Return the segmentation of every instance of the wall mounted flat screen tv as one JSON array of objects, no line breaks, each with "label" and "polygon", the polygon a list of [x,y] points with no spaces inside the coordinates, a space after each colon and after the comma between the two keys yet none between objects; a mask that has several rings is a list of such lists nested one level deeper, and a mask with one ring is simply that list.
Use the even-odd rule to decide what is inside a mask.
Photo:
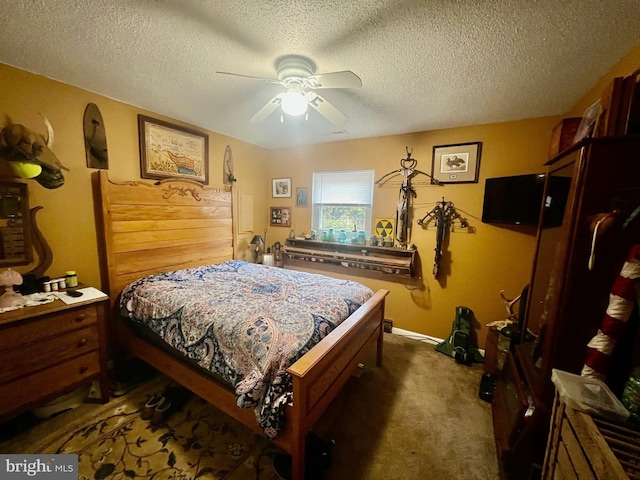
[{"label": "wall mounted flat screen tv", "polygon": [[[482,222],[490,224],[538,226],[540,210],[543,203],[542,199],[546,174],[527,174],[525,175],[491,178],[486,179],[485,186]],[[544,223],[546,228],[561,225],[571,178],[564,177],[552,177],[547,196],[544,203],[545,207]]]}]

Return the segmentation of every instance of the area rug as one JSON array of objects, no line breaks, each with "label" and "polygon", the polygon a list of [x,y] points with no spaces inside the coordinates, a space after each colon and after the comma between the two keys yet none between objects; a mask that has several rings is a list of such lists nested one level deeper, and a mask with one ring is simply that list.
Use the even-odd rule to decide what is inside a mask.
[{"label": "area rug", "polygon": [[174,383],[162,376],[131,392],[102,406],[68,426],[53,432],[36,445],[32,453],[44,453],[79,454],[79,480],[128,479],[177,479],[273,480],[278,478],[272,467],[273,455],[282,452],[266,440],[194,394],[181,410],[156,423],[141,417],[146,402],[156,393],[160,393]]}]

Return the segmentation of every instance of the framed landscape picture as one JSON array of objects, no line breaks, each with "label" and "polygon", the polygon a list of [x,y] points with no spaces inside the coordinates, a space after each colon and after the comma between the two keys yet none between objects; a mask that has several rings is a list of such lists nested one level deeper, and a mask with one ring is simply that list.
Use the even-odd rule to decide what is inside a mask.
[{"label": "framed landscape picture", "polygon": [[142,115],[138,115],[141,177],[151,179],[180,178],[194,180],[206,185],[209,181],[208,174],[208,135],[183,127]]}]

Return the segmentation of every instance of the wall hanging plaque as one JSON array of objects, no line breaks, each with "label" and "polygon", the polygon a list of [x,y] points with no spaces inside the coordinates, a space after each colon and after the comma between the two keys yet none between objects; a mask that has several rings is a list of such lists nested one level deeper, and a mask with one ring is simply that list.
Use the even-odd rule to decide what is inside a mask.
[{"label": "wall hanging plaque", "polygon": [[108,155],[105,126],[100,112],[96,104],[88,103],[84,113],[84,135],[86,155],[87,167],[89,168],[108,169]]}]

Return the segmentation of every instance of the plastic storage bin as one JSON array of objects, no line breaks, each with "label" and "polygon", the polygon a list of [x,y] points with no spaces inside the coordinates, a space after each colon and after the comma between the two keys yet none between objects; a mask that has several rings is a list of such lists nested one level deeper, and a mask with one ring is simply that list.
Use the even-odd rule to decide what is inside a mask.
[{"label": "plastic storage bin", "polygon": [[552,369],[552,379],[558,393],[567,406],[577,410],[607,418],[619,422],[625,422],[628,418],[630,414],[621,402],[613,393],[603,381],[593,378],[585,377],[556,369]]}]

